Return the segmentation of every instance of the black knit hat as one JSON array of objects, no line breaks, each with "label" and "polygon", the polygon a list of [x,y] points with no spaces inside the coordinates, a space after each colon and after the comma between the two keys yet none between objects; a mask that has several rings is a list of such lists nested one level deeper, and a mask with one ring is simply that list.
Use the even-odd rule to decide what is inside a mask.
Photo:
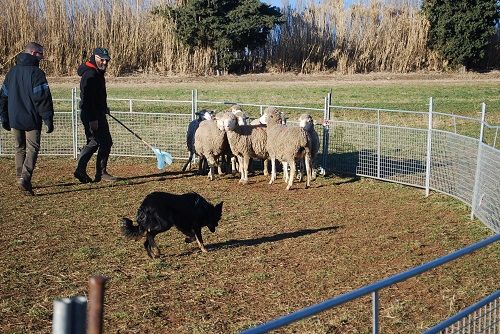
[{"label": "black knit hat", "polygon": [[109,51],[105,48],[97,47],[99,48],[95,48],[92,53],[94,55],[96,55],[102,59],[110,60],[111,59],[109,53]]}]

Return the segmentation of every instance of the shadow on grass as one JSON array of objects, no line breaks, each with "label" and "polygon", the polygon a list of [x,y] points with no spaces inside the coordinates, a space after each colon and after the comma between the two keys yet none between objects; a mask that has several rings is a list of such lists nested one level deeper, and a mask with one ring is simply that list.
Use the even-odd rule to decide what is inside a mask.
[{"label": "shadow on grass", "polygon": [[158,181],[178,179],[180,178],[189,177],[185,172],[163,172],[151,174],[134,176],[130,177],[118,177],[117,182],[111,182],[101,181],[98,183],[90,182],[92,183],[83,184],[77,181],[73,182],[65,182],[33,187],[34,190],[49,189],[51,188],[78,187],[70,189],[40,193],[36,193],[36,196],[43,196],[86,191],[92,191],[98,189],[108,188],[129,186]]},{"label": "shadow on grass", "polygon": [[205,245],[206,249],[215,249],[232,248],[244,246],[254,246],[262,244],[280,241],[288,239],[296,238],[312,234],[325,231],[334,231],[340,228],[340,226],[332,226],[330,227],[326,227],[314,229],[305,229],[292,232],[287,232],[274,235],[270,236],[266,236],[258,238],[252,239],[232,239],[224,242]]}]

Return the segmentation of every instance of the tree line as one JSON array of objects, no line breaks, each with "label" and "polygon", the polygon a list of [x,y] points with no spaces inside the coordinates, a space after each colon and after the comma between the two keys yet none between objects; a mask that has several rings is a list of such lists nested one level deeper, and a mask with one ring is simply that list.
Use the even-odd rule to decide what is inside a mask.
[{"label": "tree line", "polygon": [[327,71],[351,74],[382,71],[400,73],[465,69],[472,70],[500,69],[500,36],[498,27],[500,6],[497,0],[364,0],[346,7],[343,0],[299,1],[295,7],[287,6],[283,9],[267,5],[257,0],[182,0],[161,3],[141,0],[131,1],[69,0],[0,0],[3,14],[0,18],[0,71],[5,73],[28,41],[37,41],[44,45],[49,60],[43,63],[44,70],[50,75],[74,75],[76,67],[95,46],[108,47],[112,56],[111,75],[138,73],[204,75],[274,72],[314,73]]}]

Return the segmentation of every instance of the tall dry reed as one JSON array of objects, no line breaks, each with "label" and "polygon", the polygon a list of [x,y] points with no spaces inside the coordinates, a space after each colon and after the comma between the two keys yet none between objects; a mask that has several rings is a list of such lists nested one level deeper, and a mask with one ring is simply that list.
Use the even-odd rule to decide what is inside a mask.
[{"label": "tall dry reed", "polygon": [[[77,67],[93,48],[100,46],[109,48],[112,58],[111,75],[120,75],[135,72],[165,74],[180,74],[211,75],[215,74],[213,52],[206,49],[197,49],[190,51],[176,40],[173,25],[168,19],[151,14],[151,8],[163,2],[151,0],[122,1],[118,0],[0,0],[0,5],[3,11],[0,21],[0,66],[3,73],[13,64],[12,58],[23,49],[28,41],[37,41],[44,45],[48,61],[43,62],[43,67],[49,75],[74,75]],[[404,72],[442,68],[444,62],[426,48],[428,23],[420,13],[417,4],[410,1],[386,1],[372,0],[345,8],[343,0],[325,0],[318,4],[316,0],[299,0],[295,9],[288,7],[284,11],[286,23],[274,31],[266,46],[250,55],[253,68],[262,68],[261,63],[270,71],[311,73],[321,71],[338,71],[344,73],[379,71]]]},{"label": "tall dry reed", "polygon": [[444,62],[426,47],[428,28],[428,21],[420,12],[418,3],[413,1],[387,1],[373,0],[356,3],[349,7],[344,6],[344,0],[325,0],[319,3],[313,0],[298,0],[296,9],[287,8],[285,12],[287,22],[269,42],[267,47],[271,50],[269,62],[274,65],[276,71],[295,71],[303,73],[328,70],[336,70],[343,73],[353,73],[379,71],[406,72],[428,69],[441,69]]}]

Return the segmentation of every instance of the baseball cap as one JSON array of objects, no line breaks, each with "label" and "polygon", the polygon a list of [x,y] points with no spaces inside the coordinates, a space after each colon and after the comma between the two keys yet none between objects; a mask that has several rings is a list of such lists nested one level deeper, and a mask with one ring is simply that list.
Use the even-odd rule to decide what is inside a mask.
[{"label": "baseball cap", "polygon": [[98,47],[93,50],[93,54],[98,56],[103,59],[109,60],[111,59],[109,53],[109,51],[105,48]]}]

